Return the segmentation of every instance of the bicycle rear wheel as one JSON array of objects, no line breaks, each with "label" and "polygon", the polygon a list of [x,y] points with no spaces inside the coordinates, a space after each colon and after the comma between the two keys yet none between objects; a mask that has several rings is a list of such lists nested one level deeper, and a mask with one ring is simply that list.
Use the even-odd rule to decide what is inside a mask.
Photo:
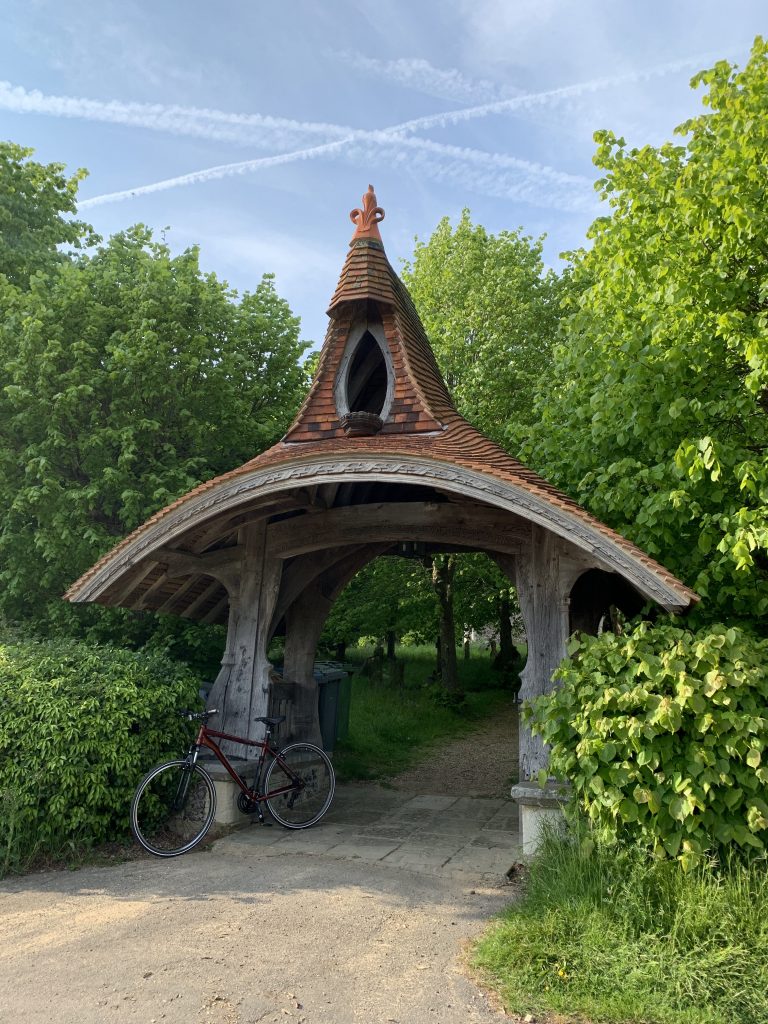
[{"label": "bicycle rear wheel", "polygon": [[177,760],[152,768],[141,781],[133,798],[130,814],[131,830],[138,843],[148,852],[158,857],[172,857],[188,852],[204,838],[214,820],[216,806],[215,789],[210,776],[200,765],[190,763],[185,760]]},{"label": "bicycle rear wheel", "polygon": [[[284,748],[271,763],[266,774],[264,786],[267,807],[276,821],[287,828],[299,829],[313,825],[326,813],[332,801],[335,789],[335,775],[331,762],[323,750],[313,744],[295,743]],[[286,792],[270,795],[284,788]]]}]

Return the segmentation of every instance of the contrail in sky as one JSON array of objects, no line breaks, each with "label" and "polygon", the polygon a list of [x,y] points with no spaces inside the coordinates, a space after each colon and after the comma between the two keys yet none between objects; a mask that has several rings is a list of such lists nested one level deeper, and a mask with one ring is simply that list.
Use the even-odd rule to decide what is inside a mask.
[{"label": "contrail in sky", "polygon": [[[94,101],[85,98],[48,95],[0,81],[0,109],[121,124],[223,141],[289,145],[303,136],[319,136],[329,141],[279,154],[213,166],[163,180],[82,200],[78,205],[85,208],[168,189],[328,155],[356,143],[391,147],[397,145],[412,152],[430,153],[433,157],[507,173],[515,171],[524,176],[540,178],[561,187],[557,203],[571,208],[584,206],[584,200],[574,193],[568,200],[565,189],[580,191],[591,183],[586,178],[564,174],[551,167],[535,164],[510,156],[413,138],[411,133],[495,114],[535,108],[632,81],[643,80],[700,65],[706,58],[702,56],[670,62],[641,70],[412,119],[381,130],[362,130],[332,123],[306,122],[258,114],[240,114],[212,109],[168,105]],[[507,184],[470,173],[465,178],[477,187],[484,182],[493,195],[506,194]],[[456,171],[421,165],[435,176],[457,176]],[[522,191],[530,197],[534,190],[528,187]]]},{"label": "contrail in sky", "polygon": [[[354,143],[390,147],[450,161],[454,166],[465,164],[473,165],[486,171],[485,178],[473,171],[463,175],[464,182],[493,195],[514,195],[542,205],[553,205],[558,208],[577,209],[590,205],[591,180],[585,177],[567,174],[550,167],[503,154],[438,143],[431,140],[397,136],[402,125],[389,129],[367,132],[351,132],[347,137],[327,143],[282,154],[215,166],[148,184],[83,200],[77,206],[82,209],[182,186],[243,174],[262,169],[315,158],[344,149]],[[455,169],[451,173],[447,168],[421,161],[420,168],[432,177],[462,179]],[[534,188],[534,181],[547,186],[549,192]],[[509,182],[509,172],[513,172],[518,181]],[[526,181],[525,187],[520,187],[520,176]]]},{"label": "contrail in sky", "polygon": [[28,90],[0,80],[0,109],[18,113],[31,113],[137,127],[174,134],[253,144],[266,136],[265,141],[280,142],[303,136],[320,136],[326,139],[345,136],[351,129],[340,125],[317,122],[305,122],[259,114],[241,114],[212,109],[172,105],[92,100],[87,98],[44,94],[38,90]]},{"label": "contrail in sky", "polygon": [[440,127],[494,114],[523,110],[554,103],[630,82],[642,81],[687,69],[699,67],[713,56],[703,56],[686,58],[619,75],[605,77],[535,93],[530,93],[473,106],[412,119],[399,126],[400,131],[415,131],[433,127]]},{"label": "contrail in sky", "polygon": [[[348,136],[355,130],[350,127],[333,123],[299,121],[292,119],[259,114],[242,114],[207,108],[114,101],[101,101],[80,97],[51,95],[0,81],[0,109],[18,113],[31,113],[140,127],[176,134],[253,144],[277,139],[289,142],[299,136],[321,136],[328,141]],[[602,78],[536,93],[531,93],[409,120],[386,131],[411,132],[510,111],[535,108],[628,82],[641,80],[700,65],[707,57],[701,56],[672,62],[622,75]]]},{"label": "contrail in sky", "polygon": [[130,189],[94,197],[78,202],[78,209],[91,207],[177,187],[246,173],[259,169],[309,159],[340,148],[346,143],[353,141],[351,137],[336,141],[287,153],[212,167]]}]

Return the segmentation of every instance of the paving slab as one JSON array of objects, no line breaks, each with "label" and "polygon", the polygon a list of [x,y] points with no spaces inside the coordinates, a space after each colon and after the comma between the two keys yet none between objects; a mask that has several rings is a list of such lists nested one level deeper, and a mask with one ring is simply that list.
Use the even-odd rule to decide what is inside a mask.
[{"label": "paving slab", "polygon": [[340,785],[331,810],[319,824],[307,830],[288,830],[261,826],[256,822],[220,840],[217,846],[224,853],[228,847],[247,849],[250,844],[266,856],[325,856],[337,860],[379,862],[385,867],[434,874],[442,869],[451,878],[481,878],[487,882],[503,883],[512,864],[521,859],[517,809],[513,802],[494,798],[470,798],[436,794],[408,795],[374,784]]}]

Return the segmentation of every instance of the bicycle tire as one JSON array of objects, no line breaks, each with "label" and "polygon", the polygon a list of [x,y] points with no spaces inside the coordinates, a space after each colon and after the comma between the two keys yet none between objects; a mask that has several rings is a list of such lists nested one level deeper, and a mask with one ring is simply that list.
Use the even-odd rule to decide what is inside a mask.
[{"label": "bicycle tire", "polygon": [[132,800],[130,815],[131,830],[136,841],[149,853],[159,857],[174,857],[190,851],[205,837],[215,819],[216,803],[215,787],[209,773],[199,765],[180,759],[159,765],[149,771],[140,782]]},{"label": "bicycle tire", "polygon": [[298,829],[309,827],[321,819],[331,804],[335,790],[335,774],[329,758],[322,749],[310,743],[294,743],[285,747],[269,765],[264,782],[265,795],[292,784],[295,779],[301,779],[304,784],[303,788],[271,797],[267,796],[265,801],[271,815],[280,824],[287,828]]}]

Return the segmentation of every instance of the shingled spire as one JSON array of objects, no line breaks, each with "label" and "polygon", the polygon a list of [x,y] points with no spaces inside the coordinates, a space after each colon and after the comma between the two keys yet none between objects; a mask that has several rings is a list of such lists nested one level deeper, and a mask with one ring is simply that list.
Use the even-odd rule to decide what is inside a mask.
[{"label": "shingled spire", "polygon": [[342,271],[328,311],[331,320],[320,357],[317,374],[309,394],[284,440],[297,443],[364,434],[419,434],[441,432],[457,415],[408,291],[397,276],[386,257],[379,229],[385,211],[378,206],[374,188],[370,184],[360,207],[350,212],[350,218],[356,226]]}]

